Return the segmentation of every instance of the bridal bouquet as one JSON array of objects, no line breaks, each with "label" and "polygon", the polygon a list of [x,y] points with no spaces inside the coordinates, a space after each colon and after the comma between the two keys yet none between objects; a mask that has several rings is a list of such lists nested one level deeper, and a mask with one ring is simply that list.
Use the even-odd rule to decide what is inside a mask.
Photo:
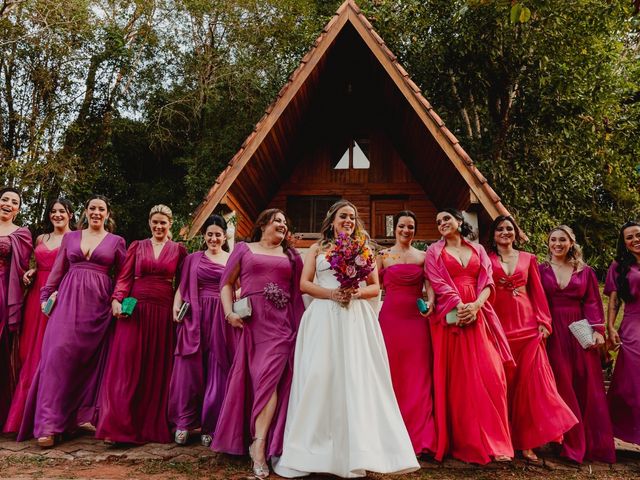
[{"label": "bridal bouquet", "polygon": [[334,247],[327,251],[326,258],[336,278],[339,282],[342,289],[353,289],[358,288],[360,282],[366,279],[373,270],[375,265],[373,252],[368,246],[364,237],[353,238],[345,234],[340,234],[336,237]]}]

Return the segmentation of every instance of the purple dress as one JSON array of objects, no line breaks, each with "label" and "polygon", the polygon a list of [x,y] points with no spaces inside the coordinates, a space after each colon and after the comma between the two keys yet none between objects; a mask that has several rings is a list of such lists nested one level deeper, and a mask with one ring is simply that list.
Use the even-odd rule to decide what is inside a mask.
[{"label": "purple dress", "polygon": [[[211,447],[215,451],[239,455],[247,453],[249,443],[255,435],[255,422],[258,415],[264,408],[273,393],[277,390],[277,406],[267,437],[266,458],[281,454],[288,401],[293,371],[293,356],[297,331],[304,308],[299,290],[302,261],[298,253],[289,248],[285,257],[253,253],[245,242],[238,243],[228,261],[220,284],[225,285],[227,277],[238,267],[242,296],[250,298],[253,312],[244,322],[231,368],[224,398]],[[284,308],[279,308],[264,296],[263,292],[268,283],[276,284],[290,299]]]},{"label": "purple dress", "polygon": [[553,334],[548,338],[547,349],[548,357],[554,373],[559,394],[580,422],[565,433],[561,455],[575,461],[594,460],[609,463],[615,463],[615,452],[612,428],[606,401],[603,376],[598,349],[583,349],[568,328],[570,323],[586,318],[591,324],[600,324],[594,327],[595,331],[603,332],[604,314],[595,273],[590,267],[586,266],[580,271],[575,271],[566,287],[560,288],[553,270],[549,264],[542,264],[540,268],[541,279],[549,304],[552,320]]},{"label": "purple dress", "polygon": [[93,251],[89,259],[85,258],[80,246],[83,231],[76,231],[65,234],[53,268],[46,285],[41,291],[41,301],[45,301],[57,289],[58,295],[44,335],[40,364],[30,389],[18,440],[57,434],[73,430],[80,424],[87,422],[95,424],[97,417],[97,404],[98,392],[106,359],[112,322],[111,303],[113,284],[110,272],[113,267],[118,274],[126,255],[124,239],[109,232]]},{"label": "purple dress", "polygon": [[0,425],[4,425],[10,406],[13,392],[15,388],[18,374],[18,362],[14,360],[18,352],[11,349],[13,332],[17,330],[22,319],[23,289],[22,277],[28,266],[32,250],[32,240],[30,231],[26,228],[22,227],[17,229],[9,235],[0,237]]},{"label": "purple dress", "polygon": [[[618,332],[622,343],[617,358],[611,384],[608,393],[609,409],[613,425],[614,436],[628,442],[640,444],[640,265],[634,264],[627,275],[631,294],[633,298],[631,302],[625,302],[623,320]],[[608,295],[617,290],[616,281],[618,275],[616,271],[617,264],[614,260],[609,269],[606,281],[604,293]]]},{"label": "purple dress", "polygon": [[[203,434],[213,434],[221,407],[231,360],[230,355],[223,355],[217,359],[211,343],[220,341],[225,342],[225,328],[224,315],[221,311],[220,296],[220,282],[224,266],[208,259],[203,250],[186,257],[181,276],[180,290],[183,301],[192,305],[182,323],[178,324],[173,374],[171,380],[169,403],[169,420],[174,427],[181,430],[191,430],[201,427]],[[233,351],[231,343],[228,348],[223,348],[224,353]]]}]

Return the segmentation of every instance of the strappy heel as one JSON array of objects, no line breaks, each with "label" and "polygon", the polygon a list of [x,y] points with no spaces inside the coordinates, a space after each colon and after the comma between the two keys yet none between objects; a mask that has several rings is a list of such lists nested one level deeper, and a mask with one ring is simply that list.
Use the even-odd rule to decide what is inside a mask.
[{"label": "strappy heel", "polygon": [[177,429],[175,432],[174,436],[174,440],[176,444],[182,445],[186,445],[189,436],[189,432],[190,431],[186,430]]},{"label": "strappy heel", "polygon": [[264,441],[265,438],[255,437],[252,443],[249,447],[249,455],[252,461],[252,469],[255,476],[261,479],[268,477],[270,472],[268,466],[266,462],[257,462],[255,456],[254,452],[256,445],[257,441]]}]

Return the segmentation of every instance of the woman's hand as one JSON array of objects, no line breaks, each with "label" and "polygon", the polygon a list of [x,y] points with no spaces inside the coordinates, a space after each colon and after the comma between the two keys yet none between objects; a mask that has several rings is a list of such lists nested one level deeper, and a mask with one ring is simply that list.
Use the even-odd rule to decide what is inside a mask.
[{"label": "woman's hand", "polygon": [[353,295],[353,290],[349,289],[336,288],[330,291],[330,299],[342,305],[347,305],[350,301]]},{"label": "woman's hand", "polygon": [[29,286],[32,282],[33,278],[34,273],[35,275],[36,269],[28,269],[24,274],[22,278],[23,283],[25,286]]},{"label": "woman's hand", "polygon": [[481,305],[476,302],[473,302],[465,304],[458,308],[458,321],[457,325],[464,326],[469,324],[477,320],[477,313],[480,309]]},{"label": "woman's hand", "polygon": [[179,312],[182,306],[181,304],[175,304],[174,302],[173,309],[173,321],[177,323],[180,323],[184,320],[179,320],[178,317]]},{"label": "woman's hand", "polygon": [[243,319],[237,314],[233,312],[225,316],[226,319],[229,324],[233,327],[242,329],[244,325]]},{"label": "woman's hand", "polygon": [[426,312],[419,312],[421,316],[425,317],[426,318],[433,314],[433,313],[435,309],[435,302],[431,301],[428,301],[428,308]]},{"label": "woman's hand", "polygon": [[619,348],[622,343],[619,335],[615,327],[609,327],[608,332],[608,340],[611,346],[611,349],[616,350]]},{"label": "woman's hand", "polygon": [[548,329],[543,325],[539,325],[538,330],[538,332],[542,334],[543,339],[545,339],[549,337],[550,333]]},{"label": "woman's hand", "polygon": [[117,299],[113,299],[112,302],[112,312],[113,316],[117,318],[125,317],[128,315],[123,315],[122,312],[122,305]]},{"label": "woman's hand", "polygon": [[589,348],[596,349],[600,347],[600,346],[604,345],[605,341],[603,335],[596,331],[594,331],[593,334],[592,338],[594,342],[594,344]]}]

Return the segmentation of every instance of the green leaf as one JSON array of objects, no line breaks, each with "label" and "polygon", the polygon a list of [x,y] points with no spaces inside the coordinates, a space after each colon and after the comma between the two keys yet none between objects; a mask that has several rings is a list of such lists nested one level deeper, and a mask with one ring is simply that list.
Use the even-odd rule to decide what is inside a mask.
[{"label": "green leaf", "polygon": [[522,23],[526,23],[530,19],[531,15],[531,12],[529,8],[525,7],[524,6],[521,10],[519,17],[519,21]]},{"label": "green leaf", "polygon": [[516,3],[511,7],[510,16],[510,22],[513,24],[517,23],[520,16],[522,10],[522,6],[520,3]]}]

